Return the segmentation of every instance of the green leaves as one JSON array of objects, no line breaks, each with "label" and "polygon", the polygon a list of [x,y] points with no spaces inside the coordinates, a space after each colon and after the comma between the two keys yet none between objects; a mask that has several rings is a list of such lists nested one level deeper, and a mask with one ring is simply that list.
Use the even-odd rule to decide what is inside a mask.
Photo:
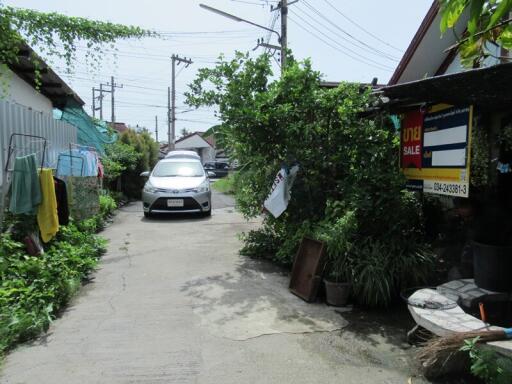
[{"label": "green leaves", "polygon": [[449,28],[453,28],[459,19],[464,10],[468,4],[471,0],[440,0],[441,10],[442,16],[440,24],[441,33],[445,33]]},{"label": "green leaves", "polygon": [[501,22],[508,18],[512,8],[512,0],[440,0],[442,18],[440,24],[441,33],[445,33],[449,29],[454,29],[459,22],[464,11],[469,8],[469,16],[467,24],[467,30],[458,42],[458,46],[463,66],[468,67],[472,67],[479,66],[484,59],[493,55],[488,48],[488,43],[501,44],[505,48],[512,48],[512,39],[510,26]]},{"label": "green leaves", "polygon": [[483,8],[485,1],[486,0],[474,0],[471,2],[470,11],[470,18],[468,22],[468,30],[471,35],[473,35],[477,33],[480,22],[480,18]]},{"label": "green leaves", "polygon": [[56,13],[46,13],[33,10],[3,6],[0,2],[0,63],[12,64],[17,62],[19,50],[24,41],[35,48],[44,55],[63,58],[70,70],[75,57],[79,42],[86,42],[86,58],[90,66],[95,67],[99,64],[102,56],[102,47],[106,44],[111,44],[120,39],[151,37],[157,34],[137,27],[91,20],[79,17],[71,17]]},{"label": "green leaves", "polygon": [[505,17],[506,17],[512,8],[512,0],[503,0],[499,1],[499,0],[494,3],[496,3],[496,7],[494,11],[493,11],[488,24],[486,28],[489,29],[493,27]]}]

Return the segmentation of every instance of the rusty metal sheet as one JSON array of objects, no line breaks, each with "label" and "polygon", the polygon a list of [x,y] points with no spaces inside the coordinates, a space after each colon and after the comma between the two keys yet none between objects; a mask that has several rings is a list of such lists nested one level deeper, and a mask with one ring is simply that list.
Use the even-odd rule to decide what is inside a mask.
[{"label": "rusty metal sheet", "polygon": [[315,301],[321,280],[323,268],[325,248],[324,243],[320,241],[304,237],[301,242],[299,249],[296,255],[292,271],[289,289],[294,294],[308,302]]}]

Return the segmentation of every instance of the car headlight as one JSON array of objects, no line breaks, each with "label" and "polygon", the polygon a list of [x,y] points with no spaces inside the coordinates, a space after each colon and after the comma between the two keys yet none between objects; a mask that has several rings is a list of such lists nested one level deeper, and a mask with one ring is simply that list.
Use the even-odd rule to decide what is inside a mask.
[{"label": "car headlight", "polygon": [[146,192],[151,193],[155,193],[157,190],[148,180],[144,186],[143,190]]},{"label": "car headlight", "polygon": [[208,192],[210,189],[210,184],[208,179],[207,179],[201,183],[197,189],[197,192],[201,193],[204,192]]}]

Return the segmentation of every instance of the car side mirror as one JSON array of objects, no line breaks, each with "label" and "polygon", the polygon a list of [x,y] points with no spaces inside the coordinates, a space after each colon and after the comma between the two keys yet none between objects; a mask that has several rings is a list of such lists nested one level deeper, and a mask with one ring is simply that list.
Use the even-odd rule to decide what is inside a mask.
[{"label": "car side mirror", "polygon": [[148,177],[150,176],[150,172],[149,171],[145,171],[139,174],[141,175],[139,176],[144,177]]},{"label": "car side mirror", "polygon": [[215,173],[211,171],[207,171],[208,178],[209,177],[215,177],[216,175]]}]

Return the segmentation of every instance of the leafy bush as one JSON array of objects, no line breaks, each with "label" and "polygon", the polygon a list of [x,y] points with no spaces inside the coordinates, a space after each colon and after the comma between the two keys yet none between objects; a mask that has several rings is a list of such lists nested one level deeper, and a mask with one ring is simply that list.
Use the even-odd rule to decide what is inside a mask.
[{"label": "leafy bush", "polygon": [[335,89],[322,88],[320,74],[313,70],[308,60],[300,63],[291,59],[283,76],[272,82],[268,55],[252,59],[239,52],[233,61],[221,61],[215,68],[201,69],[188,94],[188,103],[193,106],[217,106],[222,123],[215,132],[222,147],[242,165],[235,177],[237,206],[246,217],[260,215],[262,205],[282,164],[299,163],[300,167],[287,210],[277,220],[270,216],[265,218],[263,228],[246,236],[242,254],[253,256],[266,256],[273,251],[270,259],[284,265],[291,265],[301,239],[305,234],[326,240],[328,255],[327,274],[331,279],[351,281],[360,302],[371,306],[386,305],[402,287],[424,281],[432,267],[432,257],[426,246],[421,205],[414,194],[404,191],[405,180],[398,170],[398,150],[399,138],[390,119],[385,116],[366,118],[361,116],[372,103],[371,90],[359,84],[342,83]]},{"label": "leafy bush", "polygon": [[105,181],[111,184],[115,182],[125,171],[134,171],[141,156],[133,146],[124,143],[120,141],[116,141],[115,143],[106,145],[105,148],[105,155],[102,161],[104,167]]},{"label": "leafy bush", "polygon": [[32,256],[25,253],[25,246],[15,238],[15,234],[7,233],[0,234],[0,355],[16,344],[30,339],[47,330],[51,322],[79,288],[81,283],[95,267],[99,257],[105,250],[105,241],[94,234],[104,219],[99,215],[83,222],[61,226],[57,235],[46,247],[44,255]]},{"label": "leafy bush", "polygon": [[139,176],[141,172],[151,170],[158,161],[159,146],[152,138],[148,131],[144,130],[140,132],[136,132],[135,130],[129,129],[121,134],[119,139],[122,144],[132,147],[138,156],[136,162],[122,172],[121,179],[121,189],[124,194],[131,198],[140,198],[141,193],[145,180]]},{"label": "leafy bush", "polygon": [[104,217],[110,216],[117,208],[117,204],[114,198],[110,195],[105,193],[106,194],[101,194],[99,198],[100,212],[101,216]]}]

